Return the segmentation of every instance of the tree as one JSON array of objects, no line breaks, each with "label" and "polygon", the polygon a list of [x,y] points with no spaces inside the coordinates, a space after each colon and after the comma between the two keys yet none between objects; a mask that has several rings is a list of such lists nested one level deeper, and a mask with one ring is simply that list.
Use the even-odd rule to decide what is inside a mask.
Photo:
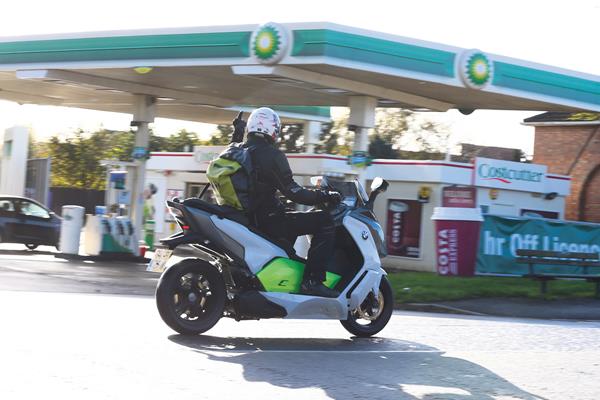
[{"label": "tree", "polygon": [[[62,140],[57,136],[52,137],[48,142],[43,143],[35,142],[30,146],[38,157],[43,156],[52,157],[51,184],[55,186],[96,189],[105,189],[106,177],[106,168],[100,165],[101,160],[106,159],[124,161],[132,161],[132,156],[135,140],[135,131],[113,131],[102,129],[88,134],[81,130],[77,130],[71,137]],[[194,145],[198,144],[198,137],[196,133],[181,130],[167,137],[158,137],[150,130],[149,151],[161,151],[178,152],[192,149]]]},{"label": "tree", "polygon": [[228,124],[221,124],[217,125],[216,129],[213,133],[208,141],[204,141],[199,144],[206,145],[227,145],[230,143],[233,132],[232,126]]},{"label": "tree", "polygon": [[[375,127],[371,131],[369,137],[369,155],[374,158],[400,158],[404,156],[419,158],[428,158],[432,152],[439,151],[447,139],[448,135],[446,128],[436,123],[423,118],[419,115],[409,110],[394,108],[381,108],[376,111]],[[348,130],[349,112],[345,112],[330,123],[323,125],[323,132],[320,138],[322,143],[317,147],[317,152],[346,155],[351,154],[354,140],[354,133]]]},{"label": "tree", "polygon": [[283,124],[281,128],[281,136],[282,138],[279,146],[281,150],[287,153],[298,153],[303,151],[304,147],[303,133],[304,133],[302,124]]},{"label": "tree", "polygon": [[153,150],[151,145],[150,151],[155,151],[180,152],[187,151],[193,151],[193,147],[199,144],[199,139],[197,134],[193,132],[189,132],[183,129],[167,137],[160,137],[154,136],[157,149]]},{"label": "tree", "polygon": [[103,189],[105,186],[105,171],[99,161],[104,157],[103,146],[106,136],[104,132],[89,138],[85,138],[83,130],[77,130],[73,136],[61,142],[57,136],[52,137],[48,143],[48,151],[49,155],[52,159],[52,174],[51,178],[52,186],[58,186],[93,189]]},{"label": "tree", "polygon": [[[370,151],[372,158],[411,158],[416,159],[439,158],[438,152],[445,150],[444,145],[448,138],[447,128],[443,126],[409,110],[395,108],[377,109],[376,124],[370,139],[371,143]],[[371,154],[371,148],[375,151]]]},{"label": "tree", "polygon": [[347,155],[351,154],[352,145],[352,133],[347,129],[348,125],[349,112],[346,112],[334,120],[330,123],[322,124],[322,132],[320,136],[320,145],[317,146],[317,152],[323,153]]},{"label": "tree", "polygon": [[373,158],[390,159],[395,159],[399,157],[399,154],[397,150],[393,149],[392,144],[381,137],[380,135],[376,134],[371,139],[369,144],[368,151],[369,155]]},{"label": "tree", "polygon": [[[282,139],[280,143],[280,148],[287,153],[297,153],[303,151],[303,126],[300,124],[283,124],[281,128],[281,135]],[[217,125],[216,129],[211,136],[209,140],[199,142],[203,145],[227,145],[230,143],[233,133],[232,125],[223,124],[221,125]]]}]

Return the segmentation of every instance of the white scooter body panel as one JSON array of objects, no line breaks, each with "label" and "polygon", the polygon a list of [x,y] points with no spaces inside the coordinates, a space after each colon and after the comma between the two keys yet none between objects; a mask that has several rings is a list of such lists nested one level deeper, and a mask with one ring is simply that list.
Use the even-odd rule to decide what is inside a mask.
[{"label": "white scooter body panel", "polygon": [[328,298],[313,296],[302,295],[286,293],[270,292],[261,292],[261,294],[269,300],[285,308],[287,312],[286,319],[346,319],[348,311],[346,298],[342,295],[337,298]]},{"label": "white scooter body panel", "polygon": [[[346,216],[342,222],[361,251],[365,262],[360,270],[338,298],[327,298],[286,293],[270,292],[261,292],[261,294],[271,301],[285,308],[287,312],[286,319],[336,319],[343,320],[347,319],[348,311],[356,309],[372,291],[376,297],[379,293],[379,287],[382,277],[387,274],[381,267],[376,245],[367,226],[358,220],[350,216]],[[363,277],[359,284],[355,288],[353,284]],[[349,299],[346,294],[352,289]]]},{"label": "white scooter body panel", "polygon": [[263,266],[276,257],[289,258],[284,250],[254,233],[244,226],[231,220],[219,218],[213,215],[210,218],[218,229],[229,237],[229,239],[234,241],[244,248],[244,260],[251,271],[255,274],[261,270]]},{"label": "white scooter body panel", "polygon": [[368,227],[362,222],[351,216],[346,216],[343,220],[343,224],[360,250],[364,260],[363,268],[373,270],[381,270],[381,263],[375,242]]},{"label": "white scooter body panel", "polygon": [[[357,308],[365,299],[371,291],[377,297],[379,293],[379,286],[382,278],[386,273],[382,271],[366,270],[366,274],[363,279],[357,287],[352,291],[349,303],[348,309],[353,310]],[[355,280],[359,278],[362,274],[362,269],[357,276]]]}]

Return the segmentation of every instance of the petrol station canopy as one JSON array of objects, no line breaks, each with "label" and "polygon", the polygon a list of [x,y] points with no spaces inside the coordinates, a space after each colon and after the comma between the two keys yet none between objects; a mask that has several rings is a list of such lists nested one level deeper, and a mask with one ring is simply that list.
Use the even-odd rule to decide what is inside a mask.
[{"label": "petrol station canopy", "polygon": [[288,119],[325,121],[329,118],[328,106],[348,106],[354,96],[373,98],[376,107],[399,107],[417,110],[445,111],[454,107],[467,114],[476,109],[551,111],[600,111],[600,77],[487,53],[474,49],[465,49],[328,23],[306,23],[284,24],[269,23],[262,25],[249,25],[150,30],[138,30],[4,38],[0,38],[0,98],[26,104],[56,105],[126,113],[134,113],[134,95],[148,95],[156,99],[156,117],[216,123],[230,121],[236,111],[260,105],[278,105]]}]

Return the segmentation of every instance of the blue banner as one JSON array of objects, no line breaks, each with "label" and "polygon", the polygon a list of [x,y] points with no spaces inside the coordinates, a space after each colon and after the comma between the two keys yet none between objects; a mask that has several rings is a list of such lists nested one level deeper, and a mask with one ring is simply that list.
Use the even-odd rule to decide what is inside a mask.
[{"label": "blue banner", "polygon": [[[600,224],[582,223],[533,218],[505,217],[486,215],[481,229],[477,261],[476,273],[516,274],[520,275],[528,273],[528,264],[517,264],[515,260],[517,249],[543,250],[547,251],[570,252],[600,253]],[[558,266],[536,265],[535,272],[575,274],[584,273],[583,268],[562,265]],[[600,274],[600,267],[587,269],[590,274]]]}]

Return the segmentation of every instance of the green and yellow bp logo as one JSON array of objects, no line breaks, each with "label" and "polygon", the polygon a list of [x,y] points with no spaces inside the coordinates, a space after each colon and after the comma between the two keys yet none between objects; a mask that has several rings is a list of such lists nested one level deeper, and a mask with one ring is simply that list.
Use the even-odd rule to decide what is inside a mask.
[{"label": "green and yellow bp logo", "polygon": [[493,65],[490,59],[482,52],[478,50],[469,50],[462,54],[460,59],[459,72],[462,81],[469,87],[476,89],[480,89],[486,86],[491,82],[493,75]]},{"label": "green and yellow bp logo", "polygon": [[278,24],[270,22],[261,26],[252,34],[250,44],[252,55],[261,63],[271,64],[279,61],[284,56],[288,46],[287,34],[284,28]]}]

